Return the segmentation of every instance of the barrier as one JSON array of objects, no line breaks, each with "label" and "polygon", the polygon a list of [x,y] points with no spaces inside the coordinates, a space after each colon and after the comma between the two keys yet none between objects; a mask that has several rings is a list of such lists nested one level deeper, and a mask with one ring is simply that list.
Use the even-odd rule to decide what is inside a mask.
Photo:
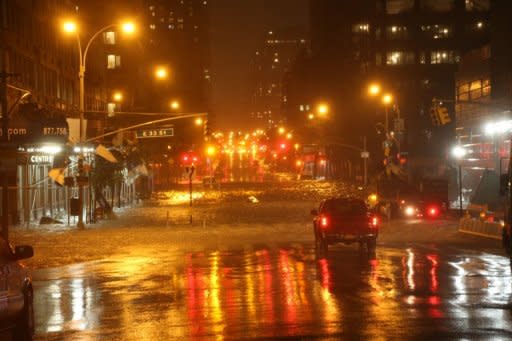
[{"label": "barrier", "polygon": [[464,233],[489,238],[500,240],[502,239],[502,225],[499,223],[484,221],[467,216],[461,219],[459,223],[459,227],[458,231]]}]

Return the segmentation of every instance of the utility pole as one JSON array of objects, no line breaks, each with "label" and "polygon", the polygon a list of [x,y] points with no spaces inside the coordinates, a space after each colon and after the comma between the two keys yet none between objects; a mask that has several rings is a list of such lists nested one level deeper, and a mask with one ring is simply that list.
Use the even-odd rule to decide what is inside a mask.
[{"label": "utility pole", "polygon": [[7,89],[7,78],[14,75],[7,73],[6,60],[6,50],[4,45],[0,51],[1,66],[0,79],[0,103],[2,118],[1,130],[2,128],[1,140],[0,161],[0,167],[1,165],[0,173],[2,181],[2,210],[1,233],[1,237],[8,241],[9,209],[8,201],[9,195],[9,169],[10,167],[9,162],[11,162],[10,158],[11,150],[9,142],[9,134],[8,130],[9,124],[8,108]]},{"label": "utility pole", "polygon": [[[366,154],[364,155],[363,156],[364,175],[363,184],[364,182],[364,186],[367,186],[367,160],[368,158]],[[363,138],[363,147],[364,153],[367,153],[367,139],[365,135]]]}]

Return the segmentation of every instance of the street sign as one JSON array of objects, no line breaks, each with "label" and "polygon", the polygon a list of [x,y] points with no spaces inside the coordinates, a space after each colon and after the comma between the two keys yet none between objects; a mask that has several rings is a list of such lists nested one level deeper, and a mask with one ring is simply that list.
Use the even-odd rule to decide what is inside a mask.
[{"label": "street sign", "polygon": [[370,157],[370,153],[368,151],[365,151],[361,152],[361,158],[366,159],[368,159]]},{"label": "street sign", "polygon": [[174,128],[163,128],[159,129],[149,129],[139,130],[136,132],[136,136],[138,139],[149,138],[150,138],[170,137],[174,136]]}]

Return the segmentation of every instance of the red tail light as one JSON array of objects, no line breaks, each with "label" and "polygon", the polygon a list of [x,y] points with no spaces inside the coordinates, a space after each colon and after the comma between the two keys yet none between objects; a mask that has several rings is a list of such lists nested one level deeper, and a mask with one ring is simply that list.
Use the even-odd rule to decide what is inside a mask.
[{"label": "red tail light", "polygon": [[320,219],[320,223],[321,227],[323,227],[324,228],[329,226],[329,218],[326,216],[321,216]]},{"label": "red tail light", "polygon": [[427,209],[427,215],[430,217],[438,217],[440,212],[438,207],[436,206],[429,206]]},{"label": "red tail light", "polygon": [[376,228],[377,228],[379,224],[379,220],[378,217],[374,216],[370,218],[370,223],[371,227]]}]

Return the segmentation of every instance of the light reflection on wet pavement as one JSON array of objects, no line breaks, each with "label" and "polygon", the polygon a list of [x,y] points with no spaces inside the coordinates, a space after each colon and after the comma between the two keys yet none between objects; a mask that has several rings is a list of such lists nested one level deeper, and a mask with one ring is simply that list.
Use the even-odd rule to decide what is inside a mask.
[{"label": "light reflection on wet pavement", "polygon": [[[122,212],[119,219],[92,225],[82,232],[65,226],[12,231],[16,242],[34,245],[36,256],[28,262],[34,276],[36,331],[36,340],[151,340],[326,339],[395,340],[408,339],[437,340],[443,339],[492,340],[512,339],[512,280],[509,261],[493,243],[461,237],[450,222],[391,224],[382,227],[376,257],[370,257],[355,246],[334,247],[326,259],[316,259],[309,212],[322,197],[349,192],[350,187],[325,183],[296,183],[246,185],[197,194],[193,209],[189,209],[184,192],[161,192],[154,200]],[[251,194],[259,199],[258,205],[246,200]],[[187,223],[191,213],[195,216],[192,224]]]},{"label": "light reflection on wet pavement", "polygon": [[178,250],[142,249],[104,260],[35,271],[34,276],[36,323],[36,340],[137,340],[236,339],[251,338],[270,339],[289,337],[333,338],[377,340],[392,339],[512,339],[512,279],[508,262],[505,257],[479,252],[467,252],[462,256],[451,250],[441,251],[425,246],[406,248],[380,246],[375,257],[370,257],[355,247],[335,247],[326,259],[316,259],[312,243],[288,243],[277,246],[256,245],[243,249],[222,250],[214,249],[191,253]]}]

